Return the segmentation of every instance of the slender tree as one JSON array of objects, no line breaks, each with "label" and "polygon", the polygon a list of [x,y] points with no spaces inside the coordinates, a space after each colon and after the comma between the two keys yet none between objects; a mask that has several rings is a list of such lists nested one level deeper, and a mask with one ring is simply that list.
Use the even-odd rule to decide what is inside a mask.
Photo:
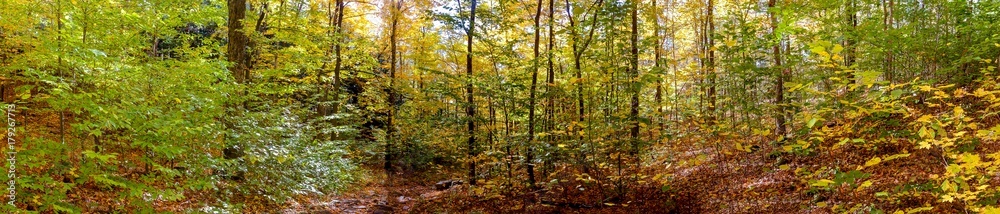
[{"label": "slender tree", "polygon": [[535,131],[535,107],[536,97],[537,81],[539,62],[540,26],[540,20],[542,4],[542,0],[538,0],[536,12],[534,20],[534,41],[533,52],[534,54],[532,70],[532,75],[529,96],[529,113],[528,136],[526,158],[526,168],[528,175],[529,188],[535,188],[535,184],[534,165],[533,161],[534,157],[534,147],[533,147]]},{"label": "slender tree", "polygon": [[662,93],[664,79],[662,74],[665,69],[661,68],[661,58],[663,41],[660,36],[661,27],[660,20],[660,15],[661,10],[657,7],[657,2],[660,0],[652,0],[653,17],[652,21],[654,25],[654,39],[655,43],[654,50],[654,67],[656,71],[657,79],[656,87],[654,97],[654,99],[657,115],[656,114],[657,128],[661,133],[664,128],[662,121],[663,116],[662,97],[663,91]]},{"label": "slender tree", "polygon": [[706,35],[707,46],[706,47],[708,54],[707,70],[708,76],[708,96],[709,102],[707,111],[709,125],[715,125],[716,121],[716,102],[717,98],[716,89],[717,73],[716,75],[715,60],[714,35],[714,0],[708,0],[707,11],[707,21],[708,27]]},{"label": "slender tree", "polygon": [[[576,77],[575,85],[577,102],[577,120],[581,126],[585,120],[585,110],[583,90],[583,81],[581,60],[582,56],[588,47],[594,37],[594,33],[597,26],[599,12],[604,0],[597,0],[592,7],[593,9],[590,28],[587,37],[581,43],[580,36],[577,31],[576,24],[569,0],[566,0],[565,4],[567,16],[569,20],[572,45],[572,52],[574,64],[574,68]],[[582,163],[586,158],[586,154],[581,151],[582,155],[579,157]],[[578,139],[582,145],[583,139],[583,135],[580,135]],[[586,164],[582,164],[585,172],[589,170]],[[583,20],[581,20],[582,25]]]},{"label": "slender tree", "polygon": [[339,95],[342,82],[341,78],[342,62],[342,43],[344,35],[343,28],[344,11],[345,7],[343,0],[336,0],[337,7],[336,12],[336,31],[334,37],[334,50],[335,56],[334,73],[333,96],[336,101],[333,107],[333,113],[339,113],[339,108],[340,102]]},{"label": "slender tree", "polygon": [[392,164],[393,158],[392,153],[394,141],[394,133],[395,95],[394,87],[396,68],[397,70],[397,34],[399,17],[402,1],[400,0],[393,0],[390,12],[391,21],[390,28],[390,67],[388,80],[389,90],[387,98],[387,102],[389,106],[386,131],[386,136],[384,160],[384,169],[388,172],[392,172]]},{"label": "slender tree", "polygon": [[474,90],[472,81],[473,79],[473,54],[472,49],[475,26],[476,10],[477,0],[472,0],[470,12],[470,23],[468,27],[467,38],[467,42],[466,67],[467,71],[466,75],[467,79],[466,91],[467,101],[466,111],[468,115],[467,123],[468,129],[468,154],[470,158],[469,169],[469,180],[471,185],[476,185],[476,152],[475,123],[475,107],[473,90]]},{"label": "slender tree", "polygon": [[[857,11],[857,0],[848,0],[849,2],[847,6],[847,16],[848,28],[846,32],[846,38],[844,41],[844,47],[846,52],[844,56],[845,64],[846,67],[850,67],[853,66],[856,60],[856,51],[855,38],[857,35],[856,29],[858,24]],[[856,79],[853,72],[851,72],[846,75],[848,75],[849,83],[852,85],[856,83]]]},{"label": "slender tree", "polygon": [[786,122],[784,106],[784,76],[787,71],[782,68],[781,52],[780,50],[781,38],[777,31],[777,26],[778,24],[776,16],[776,0],[769,0],[768,4],[769,10],[768,10],[771,23],[771,33],[776,41],[772,48],[774,61],[775,83],[775,103],[777,107],[776,122],[776,134],[783,137],[786,133]]},{"label": "slender tree", "polygon": [[[553,144],[553,135],[550,134],[554,128],[555,123],[554,118],[555,107],[554,78],[553,56],[554,36],[554,0],[549,0],[548,10],[548,20],[547,24],[548,30],[548,43],[546,47],[547,70],[546,83],[546,99],[547,103],[545,106],[545,115],[544,130],[547,134],[545,140],[549,148],[552,148]],[[552,157],[550,157],[545,159],[545,164],[543,169],[543,173],[548,174],[548,170],[552,167]]]},{"label": "slender tree", "polygon": [[638,48],[638,18],[637,14],[639,2],[637,1],[631,1],[631,34],[630,65],[629,70],[631,70],[631,99],[630,119],[631,121],[630,131],[632,143],[632,155],[637,154],[638,146],[637,148],[639,133],[639,118],[638,114],[639,110],[639,93],[641,90],[641,85],[637,81],[639,74],[638,59],[639,55]]}]

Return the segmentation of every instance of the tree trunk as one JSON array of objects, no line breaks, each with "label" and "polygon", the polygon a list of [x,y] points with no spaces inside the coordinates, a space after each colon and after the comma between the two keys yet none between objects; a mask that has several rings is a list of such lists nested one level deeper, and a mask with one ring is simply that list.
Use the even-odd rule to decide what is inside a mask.
[{"label": "tree trunk", "polygon": [[778,23],[774,9],[776,5],[776,0],[769,0],[768,6],[771,25],[772,37],[773,35],[778,42],[772,46],[774,61],[774,69],[776,76],[775,93],[775,103],[777,107],[776,122],[776,134],[780,136],[785,136],[786,132],[786,122],[784,106],[784,76],[788,69],[782,68],[782,64],[780,47],[781,41],[780,35],[776,32]]},{"label": "tree trunk", "polygon": [[476,6],[477,2],[476,0],[472,0],[470,14],[470,22],[467,35],[468,38],[466,64],[467,72],[467,80],[468,82],[466,86],[467,103],[466,110],[468,117],[467,123],[468,127],[468,154],[470,158],[469,169],[469,181],[470,185],[476,185],[476,163],[475,159],[477,154],[476,148],[475,127],[475,107],[473,90],[474,90],[472,81],[473,79],[473,64],[472,60],[473,54],[472,49],[475,25]]},{"label": "tree trunk", "polygon": [[631,20],[631,48],[630,69],[632,73],[630,82],[632,85],[630,86],[632,94],[631,99],[631,109],[630,111],[631,129],[630,133],[632,142],[631,154],[634,156],[638,152],[637,142],[638,144],[639,126],[638,116],[639,106],[639,94],[641,90],[640,84],[636,81],[639,77],[638,58],[638,18],[637,13],[639,1],[632,1]]},{"label": "tree trunk", "polygon": [[[555,125],[554,116],[555,107],[554,96],[554,72],[553,61],[554,29],[554,0],[549,0],[548,27],[548,43],[546,52],[547,64],[546,99],[547,103],[545,107],[545,131],[547,134],[545,140],[551,150],[554,145],[552,131]],[[553,160],[557,155],[550,155],[549,158],[546,158],[543,170],[544,175],[548,175],[548,170],[551,169]],[[555,152],[549,151],[552,154],[556,154]]]},{"label": "tree trunk", "polygon": [[654,67],[656,70],[657,80],[654,98],[655,106],[657,114],[656,117],[656,125],[658,132],[662,134],[664,127],[662,121],[663,117],[662,96],[663,76],[662,72],[666,69],[661,69],[661,47],[663,43],[660,37],[660,12],[657,6],[658,0],[652,0],[652,5],[654,12],[654,16],[652,20],[654,24],[654,40],[656,41],[654,49]]},{"label": "tree trunk", "polygon": [[332,112],[335,114],[339,112],[340,101],[339,97],[341,85],[341,74],[342,64],[341,43],[344,37],[343,30],[344,4],[343,0],[337,0],[337,11],[336,32],[334,44],[335,60],[334,72],[333,97],[335,101]]},{"label": "tree trunk", "polygon": [[[850,68],[855,62],[856,53],[855,44],[854,38],[856,37],[857,18],[856,5],[856,0],[849,0],[850,2],[847,9],[848,15],[848,23],[850,28],[847,31],[847,33],[844,47],[846,52],[844,58],[846,67]],[[848,77],[850,85],[854,85],[856,83],[856,79],[854,75],[854,72],[850,72]]]},{"label": "tree trunk", "polygon": [[[249,56],[247,52],[247,47],[249,44],[249,37],[243,32],[243,21],[245,17],[246,9],[246,0],[228,0],[228,29],[227,60],[232,64],[228,69],[238,84],[246,84],[249,74]],[[226,142],[226,146],[223,151],[225,159],[230,160],[237,159],[243,156],[243,148],[235,143],[231,132],[235,132],[235,124],[231,121],[226,121],[225,124],[228,132]],[[231,117],[238,112],[241,106],[231,103],[227,105],[227,117]],[[240,170],[234,175],[229,178],[235,180],[241,180],[243,176]],[[245,95],[245,91],[242,90],[236,93],[240,100]]]},{"label": "tree trunk", "polygon": [[886,0],[884,12],[884,25],[883,27],[884,35],[888,37],[886,46],[888,47],[886,51],[885,62],[885,73],[884,75],[887,81],[891,84],[893,83],[894,75],[894,67],[893,63],[894,59],[892,45],[892,34],[888,31],[893,28],[892,26],[894,21],[893,16],[894,0]]},{"label": "tree trunk", "polygon": [[707,17],[708,30],[706,35],[708,55],[708,64],[707,62],[709,83],[708,96],[709,102],[707,112],[709,120],[708,121],[709,125],[715,125],[716,121],[716,104],[717,99],[716,88],[716,83],[717,75],[715,69],[714,32],[714,0],[708,0]]},{"label": "tree trunk", "polygon": [[535,188],[534,164],[533,165],[534,153],[534,148],[533,143],[534,139],[535,119],[535,109],[538,69],[540,34],[540,25],[539,23],[541,14],[542,0],[538,0],[537,3],[536,15],[534,19],[534,43],[533,50],[534,56],[532,70],[533,68],[529,97],[529,112],[528,137],[526,157],[526,168],[528,175],[529,188]]},{"label": "tree trunk", "polygon": [[392,166],[393,157],[392,153],[394,141],[394,122],[395,104],[394,106],[395,99],[394,82],[396,69],[397,45],[396,46],[397,38],[398,14],[400,13],[401,5],[400,1],[393,1],[394,5],[391,10],[390,49],[390,56],[389,87],[388,98],[387,102],[389,105],[386,132],[386,136],[384,160],[384,164],[383,168],[388,172],[393,171]]},{"label": "tree trunk", "polygon": [[[577,115],[578,123],[582,128],[585,118],[585,109],[583,91],[583,84],[581,59],[583,54],[587,49],[593,37],[596,28],[598,13],[603,2],[603,0],[599,0],[595,3],[592,21],[587,38],[580,46],[580,36],[576,30],[576,26],[569,0],[566,0],[565,5],[566,9],[565,11],[569,20],[572,43],[572,47],[575,73],[576,77],[575,85],[577,101]],[[581,151],[579,159],[585,173],[589,173],[589,169],[587,164],[585,164],[587,154]],[[579,142],[584,142],[584,138],[582,134],[578,138]]]}]

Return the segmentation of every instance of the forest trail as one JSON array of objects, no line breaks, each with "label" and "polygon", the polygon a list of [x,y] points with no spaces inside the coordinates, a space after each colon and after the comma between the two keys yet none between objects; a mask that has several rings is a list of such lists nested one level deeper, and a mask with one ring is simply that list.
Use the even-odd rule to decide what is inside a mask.
[{"label": "forest trail", "polygon": [[454,193],[461,186],[456,186],[443,190],[436,190],[431,180],[424,176],[397,174],[390,179],[386,178],[385,174],[379,169],[369,169],[370,174],[368,178],[344,192],[324,197],[303,197],[289,203],[289,207],[281,211],[286,214],[297,213],[339,213],[350,214],[373,213],[408,213],[419,203],[437,199],[447,194]]},{"label": "forest trail", "polygon": [[676,191],[673,196],[677,209],[699,213],[814,213],[813,209],[802,209],[799,205],[809,200],[794,193],[796,180],[791,170],[783,170],[771,160],[767,159],[765,151],[757,151],[750,153],[741,152],[730,155],[724,154],[720,155],[714,148],[702,148],[680,149],[674,163],[667,163],[666,173],[674,175],[674,182],[670,184],[672,189]]},{"label": "forest trail", "polygon": [[[766,151],[743,152],[723,154],[710,147],[689,146],[685,148],[669,148],[677,152],[663,151],[674,155],[674,161],[665,160],[647,166],[643,171],[673,175],[673,182],[669,183],[671,195],[668,203],[672,212],[682,211],[688,213],[825,213],[814,206],[801,207],[810,202],[809,196],[798,192],[797,182],[792,169],[782,169],[773,160],[768,158]],[[463,186],[456,186],[442,191],[434,190],[434,181],[422,176],[394,176],[391,185],[384,182],[385,174],[372,169],[374,176],[367,182],[350,191],[328,197],[314,198],[306,198],[293,203],[281,213],[417,213],[427,207],[475,206],[476,200],[465,193],[468,189]],[[622,209],[568,209],[572,213],[614,213]],[[528,202],[540,207],[549,207],[553,205],[537,202]],[[648,203],[658,204],[663,201],[649,200]],[[545,208],[532,210],[532,211],[545,213]],[[413,207],[424,207],[415,212]],[[511,211],[520,206],[511,206]],[[436,200],[448,197],[449,200]]]}]

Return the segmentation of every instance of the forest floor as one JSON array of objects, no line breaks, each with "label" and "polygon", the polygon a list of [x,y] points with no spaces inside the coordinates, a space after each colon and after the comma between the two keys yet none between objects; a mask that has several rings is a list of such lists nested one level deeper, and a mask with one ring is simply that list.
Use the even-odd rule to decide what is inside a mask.
[{"label": "forest floor", "polygon": [[[602,204],[592,198],[601,198],[595,190],[565,194],[566,190],[557,186],[537,191],[521,190],[506,191],[486,200],[483,194],[475,194],[463,185],[440,191],[434,189],[435,182],[448,179],[445,172],[395,176],[387,181],[384,173],[377,173],[356,188],[341,194],[320,199],[308,198],[293,203],[284,213],[435,213],[443,212],[464,213],[632,213],[646,211],[658,213],[827,213],[814,206],[803,206],[811,200],[809,195],[796,193],[798,181],[791,170],[779,170],[779,166],[760,151],[749,153],[723,154],[715,151],[713,147],[686,146],[673,148],[661,148],[672,157],[668,160],[664,158],[644,165],[643,174],[668,174],[673,178],[667,183],[651,181],[645,185],[638,185],[628,199],[612,203]],[[668,185],[670,190],[664,191],[663,185]],[[563,173],[563,179],[570,175]],[[571,183],[562,186],[575,186]]]},{"label": "forest floor", "polygon": [[[835,210],[894,210],[933,205],[943,212],[959,212],[960,208],[938,203],[934,196],[926,194],[900,196],[901,200],[889,200],[875,196],[875,192],[895,193],[898,187],[918,185],[926,181],[916,179],[941,172],[936,154],[927,150],[913,151],[911,157],[866,168],[874,185],[867,188],[857,188],[845,185],[829,190],[816,191],[802,177],[814,171],[850,170],[865,163],[868,157],[904,153],[909,153],[905,147],[891,144],[875,149],[849,145],[820,154],[800,155],[776,152],[782,148],[764,143],[751,152],[740,151],[724,146],[718,147],[701,145],[691,142],[676,143],[683,146],[663,146],[658,149],[662,156],[642,166],[642,173],[647,175],[662,174],[670,178],[662,182],[649,179],[646,184],[630,186],[632,192],[624,199],[612,199],[601,205],[596,199],[603,198],[594,190],[574,192],[575,188],[563,188],[580,185],[570,182],[535,191],[523,190],[506,190],[494,195],[479,193],[462,185],[441,191],[435,190],[434,183],[447,178],[448,172],[427,172],[419,174],[401,174],[385,180],[384,173],[378,173],[353,190],[330,197],[305,199],[293,204],[283,213],[607,213],[831,213]],[[977,148],[982,152],[997,148],[997,143]],[[569,179],[570,173],[562,173],[559,179]],[[720,153],[714,148],[722,148]]]}]

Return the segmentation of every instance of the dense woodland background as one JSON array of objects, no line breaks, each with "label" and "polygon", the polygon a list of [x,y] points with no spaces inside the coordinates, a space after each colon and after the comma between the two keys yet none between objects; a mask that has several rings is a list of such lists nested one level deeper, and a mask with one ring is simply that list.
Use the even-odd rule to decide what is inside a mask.
[{"label": "dense woodland background", "polygon": [[169,0],[143,1],[61,0],[0,0],[0,78],[4,106],[17,105],[2,118],[14,121],[14,151],[3,145],[6,158],[16,158],[15,174],[0,173],[16,182],[16,199],[3,209],[15,213],[202,212],[227,213],[548,212],[805,213],[999,213],[1000,185],[1000,77],[1000,2],[985,0],[315,0]]}]

